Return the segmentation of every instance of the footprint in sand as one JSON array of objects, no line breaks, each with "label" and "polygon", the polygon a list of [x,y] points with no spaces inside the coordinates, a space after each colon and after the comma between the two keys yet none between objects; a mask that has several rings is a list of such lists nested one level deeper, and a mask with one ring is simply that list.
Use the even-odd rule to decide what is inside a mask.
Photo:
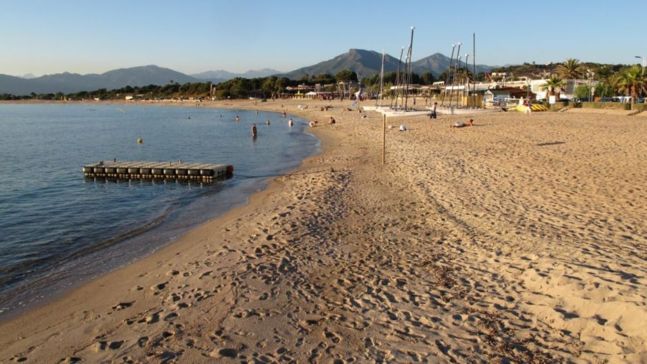
[{"label": "footprint in sand", "polygon": [[106,349],[115,350],[119,349],[124,343],[124,342],[125,341],[122,340],[118,341],[113,341],[109,343],[106,341],[100,341],[96,343],[95,344],[95,351],[99,352],[100,351],[105,351]]},{"label": "footprint in sand", "polygon": [[177,313],[173,312],[171,312],[164,317],[164,321],[168,321],[166,322],[172,321],[178,317],[179,315]]},{"label": "footprint in sand", "polygon": [[210,354],[211,357],[216,358],[235,358],[238,356],[238,352],[236,349],[232,348],[223,348],[219,349],[214,349]]},{"label": "footprint in sand", "polygon": [[209,270],[210,271],[207,271],[203,273],[199,276],[199,279],[202,279],[206,277],[210,276],[213,271]]},{"label": "footprint in sand", "polygon": [[140,348],[143,348],[145,346],[149,339],[147,336],[143,336],[138,339],[137,344]]},{"label": "footprint in sand", "polygon": [[155,293],[153,294],[157,295],[163,290],[167,287],[168,282],[162,282],[155,285],[151,286],[151,290],[155,291]]},{"label": "footprint in sand", "polygon": [[129,302],[121,302],[114,306],[112,306],[112,310],[115,311],[123,310],[123,309],[131,307],[134,303],[136,301],[131,301]]},{"label": "footprint in sand", "polygon": [[324,336],[328,339],[332,341],[333,343],[338,344],[340,341],[341,343],[341,338],[337,335],[326,328],[324,332]]},{"label": "footprint in sand", "polygon": [[146,316],[145,318],[144,318],[138,321],[140,323],[144,323],[151,324],[155,323],[159,321],[159,312]]},{"label": "footprint in sand", "polygon": [[79,357],[67,357],[65,358],[60,360],[59,363],[62,364],[74,364],[82,362],[82,359]]}]

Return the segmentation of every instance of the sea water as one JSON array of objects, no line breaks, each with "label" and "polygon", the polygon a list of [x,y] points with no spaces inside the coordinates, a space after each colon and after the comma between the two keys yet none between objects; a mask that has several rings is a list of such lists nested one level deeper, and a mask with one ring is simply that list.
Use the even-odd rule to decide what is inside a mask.
[{"label": "sea water", "polygon": [[[295,127],[289,127],[287,119],[276,113],[196,107],[182,107],[76,104],[5,105],[0,105],[0,318],[63,291],[67,288],[147,254],[172,241],[188,229],[246,201],[249,195],[263,188],[269,177],[280,175],[299,165],[303,159],[318,150],[318,141],[305,130],[306,122],[294,117]],[[81,171],[82,164],[114,160],[173,161],[232,164],[235,169],[233,178],[211,184],[183,183],[172,181],[115,181],[85,180]],[[253,123],[257,124],[258,138],[252,139],[250,130]]]}]

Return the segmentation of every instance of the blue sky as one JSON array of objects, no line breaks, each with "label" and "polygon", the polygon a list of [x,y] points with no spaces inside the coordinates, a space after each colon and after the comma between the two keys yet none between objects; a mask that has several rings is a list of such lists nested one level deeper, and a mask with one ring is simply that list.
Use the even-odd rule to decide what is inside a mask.
[{"label": "blue sky", "polygon": [[647,55],[647,30],[643,20],[647,11],[647,1],[506,1],[357,1],[349,0],[305,1],[260,1],[188,0],[184,1],[148,0],[128,1],[26,0],[22,1],[0,0],[0,73],[18,75],[66,72],[99,73],[116,68],[155,64],[188,73],[219,69],[237,72],[267,67],[287,71],[331,58],[352,48],[385,51],[397,57],[401,47],[408,44],[409,27],[415,25],[414,60],[438,52],[450,54],[452,43],[459,41],[468,44],[471,52],[471,35],[477,33],[477,61],[484,64],[497,65],[527,62],[559,62],[571,57],[586,61],[617,63],[635,63],[635,55]]}]

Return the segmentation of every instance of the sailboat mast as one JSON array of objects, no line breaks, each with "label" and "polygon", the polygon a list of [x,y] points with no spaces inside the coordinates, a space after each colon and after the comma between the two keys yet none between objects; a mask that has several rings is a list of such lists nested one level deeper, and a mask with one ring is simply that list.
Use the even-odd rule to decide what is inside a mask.
[{"label": "sailboat mast", "polygon": [[476,48],[475,44],[476,40],[475,33],[473,33],[473,52],[472,56],[473,64],[473,80],[474,82],[472,91],[474,95],[474,107],[476,107],[476,84],[477,80],[476,63]]},{"label": "sailboat mast", "polygon": [[383,87],[384,69],[385,53],[383,49],[381,66],[380,79],[380,91],[379,106],[382,106],[383,94]]},{"label": "sailboat mast", "polygon": [[444,106],[445,99],[447,95],[447,88],[449,85],[450,76],[452,71],[453,60],[456,44],[452,44],[452,50],[450,58],[450,63],[448,68],[446,77],[444,90],[443,94],[443,98],[441,102],[441,106]]},{"label": "sailboat mast", "polygon": [[462,43],[458,42],[460,43],[457,43],[457,54],[456,52],[457,57],[456,61],[454,64],[454,69],[452,73],[451,80],[452,88],[450,91],[450,108],[452,105],[452,100],[454,92],[454,85],[456,76],[456,72],[458,68],[458,65],[460,65],[460,51]]},{"label": "sailboat mast", "polygon": [[463,97],[467,96],[469,99],[471,80],[469,76],[469,55],[470,54],[466,53],[465,58],[465,64],[466,62],[465,69],[465,74],[467,79],[466,80],[462,94]]},{"label": "sailboat mast", "polygon": [[404,50],[404,47],[402,47],[397,69],[396,78],[396,83],[395,96],[396,94],[395,101],[395,109],[397,109],[398,105],[398,100],[400,92],[399,90],[401,85],[400,72],[400,66],[402,62],[402,58]]},{"label": "sailboat mast", "polygon": [[415,27],[412,26],[411,29],[410,43],[409,46],[407,58],[407,78],[405,88],[405,103],[404,108],[406,112],[408,105],[408,100],[409,86],[411,82],[412,74],[412,50],[414,33]]}]

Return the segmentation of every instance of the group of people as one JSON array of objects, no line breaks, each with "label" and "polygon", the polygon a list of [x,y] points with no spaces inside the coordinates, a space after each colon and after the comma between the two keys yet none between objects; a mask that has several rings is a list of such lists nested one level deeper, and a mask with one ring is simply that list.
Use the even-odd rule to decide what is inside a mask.
[{"label": "group of people", "polygon": [[[318,120],[311,120],[309,123],[309,127],[314,127],[318,125]],[[330,116],[329,123],[331,125],[335,125],[336,123],[336,121],[334,117]]]},{"label": "group of people", "polygon": [[[457,121],[450,125],[451,128],[461,128],[475,125],[473,119],[470,119],[466,121]],[[429,115],[430,119],[437,119],[437,102],[434,102],[433,107]],[[256,124],[253,124],[251,128],[251,134],[253,138],[257,138],[258,132]],[[318,120],[311,120],[308,125],[311,127],[315,127],[319,124]],[[329,121],[329,125],[335,125],[336,121],[334,117],[330,115]],[[291,117],[288,121],[288,126],[293,128],[294,122]],[[400,125],[399,131],[407,131],[406,126]],[[286,110],[282,112],[282,117],[287,117]],[[266,122],[266,125],[270,125],[270,121],[269,118]],[[363,110],[358,108],[359,113],[363,113]],[[240,120],[238,116],[236,116],[236,121]],[[366,117],[365,113],[362,117]]]},{"label": "group of people", "polygon": [[[468,121],[457,121],[450,125],[451,128],[460,128],[469,126],[473,126],[473,119],[469,119]],[[437,117],[437,102],[434,102],[433,107],[429,116],[430,119],[436,119]]]},{"label": "group of people", "polygon": [[[258,129],[256,123],[253,123],[251,127],[251,136],[255,139],[258,135]],[[292,118],[288,118],[288,124],[289,128],[294,126],[294,122]],[[287,113],[285,110],[281,113],[282,117],[287,118]],[[235,115],[235,121],[239,123],[240,119],[239,115]],[[270,126],[271,124],[271,120],[267,119],[265,123],[266,125]],[[256,114],[259,115],[259,111],[257,111]],[[220,116],[221,116],[222,119],[222,113]]]},{"label": "group of people", "polygon": [[[251,127],[251,134],[253,138],[256,138],[258,135],[258,130],[256,124],[257,123],[253,123]],[[294,126],[294,122],[292,118],[291,117],[288,121],[288,125],[289,127],[293,127]],[[271,123],[270,119],[267,119],[266,121],[266,125],[271,125]]]}]

